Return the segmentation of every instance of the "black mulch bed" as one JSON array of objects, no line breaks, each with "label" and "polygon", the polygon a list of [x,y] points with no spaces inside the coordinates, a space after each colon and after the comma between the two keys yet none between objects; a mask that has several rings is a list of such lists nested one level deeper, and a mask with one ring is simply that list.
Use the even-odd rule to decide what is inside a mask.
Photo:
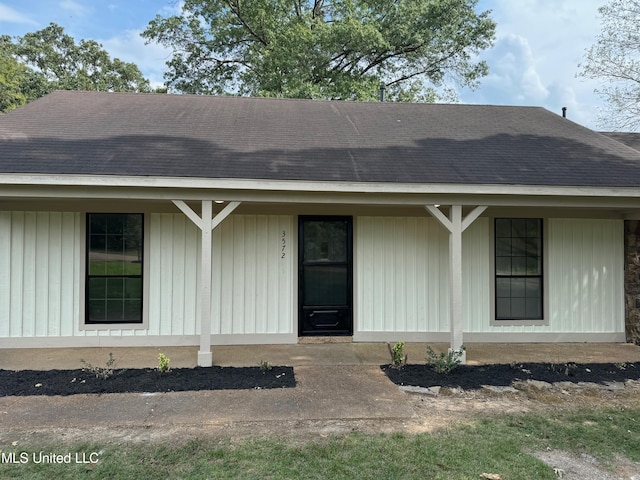
[{"label": "black mulch bed", "polygon": [[602,384],[609,382],[621,382],[640,379],[640,362],[621,364],[602,363],[594,364],[578,364],[574,363],[562,364],[540,363],[497,364],[487,365],[461,365],[448,374],[437,373],[431,365],[407,365],[398,369],[387,365],[381,367],[391,381],[398,385],[417,386],[424,387],[439,386],[451,388],[459,387],[466,390],[479,389],[484,385],[497,386],[509,386],[514,381],[537,380],[551,383],[567,381],[572,383],[587,382]]},{"label": "black mulch bed", "polygon": [[153,369],[118,369],[108,379],[97,378],[94,373],[78,370],[24,370],[18,371],[0,370],[0,396],[61,395],[117,393],[134,393],[235,389],[271,389],[296,387],[296,383],[293,368],[289,367],[274,366],[271,370],[262,370],[258,367],[215,367],[181,368],[172,369],[168,372],[161,373]]}]

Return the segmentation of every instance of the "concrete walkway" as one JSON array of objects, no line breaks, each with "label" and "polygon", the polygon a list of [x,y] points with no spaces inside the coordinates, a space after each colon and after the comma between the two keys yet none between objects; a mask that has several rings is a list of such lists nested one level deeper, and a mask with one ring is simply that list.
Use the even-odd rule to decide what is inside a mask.
[{"label": "concrete walkway", "polygon": [[[382,365],[390,362],[387,343],[322,343],[318,344],[218,346],[212,347],[214,365],[224,366],[257,366],[262,359],[274,365],[300,366],[343,365]],[[10,370],[33,369],[77,369],[82,367],[81,358],[96,366],[104,365],[111,352],[116,360],[116,366],[122,368],[156,367],[160,351],[171,359],[170,367],[195,367],[198,347],[124,347],[114,348],[92,348],[0,349],[0,368]],[[469,364],[509,363],[516,362],[587,363],[608,362],[612,363],[631,362],[640,362],[640,347],[632,344],[592,343],[534,344],[530,343],[514,344],[492,344],[471,344],[467,346],[467,360]],[[411,363],[425,363],[427,343],[408,343],[405,349]],[[447,351],[448,345],[435,343],[432,346],[436,352]]]},{"label": "concrete walkway", "polygon": [[[35,436],[66,429],[88,432],[103,429],[142,432],[146,435],[169,435],[186,430],[204,433],[217,428],[236,430],[242,425],[249,429],[252,422],[270,423],[276,428],[291,428],[297,422],[319,422],[325,427],[333,422],[377,422],[410,423],[417,418],[405,394],[389,381],[378,366],[390,362],[386,344],[345,344],[213,347],[214,363],[219,365],[254,366],[262,359],[278,365],[293,365],[297,383],[297,388],[274,390],[213,391],[142,394],[118,394],[39,397],[0,397],[0,444],[9,441],[16,432],[33,432]],[[157,366],[157,354],[161,351],[171,358],[171,367],[192,367],[195,363],[197,348],[181,348],[66,349],[0,350],[0,369],[81,368],[80,357],[96,365],[103,365],[112,351],[120,368]],[[621,344],[538,344],[500,345],[469,345],[467,352],[469,363],[545,361],[550,362],[640,362],[640,347]],[[418,363],[424,360],[425,344],[410,344],[407,348],[410,361]]]}]

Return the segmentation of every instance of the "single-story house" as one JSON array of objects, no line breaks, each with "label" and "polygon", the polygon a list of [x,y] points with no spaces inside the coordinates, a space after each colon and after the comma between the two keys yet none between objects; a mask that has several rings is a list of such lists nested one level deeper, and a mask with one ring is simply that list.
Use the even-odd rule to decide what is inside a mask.
[{"label": "single-story house", "polygon": [[211,345],[296,343],[304,336],[344,335],[355,341],[450,341],[452,350],[473,342],[623,342],[637,339],[640,316],[640,154],[636,134],[601,134],[541,108],[450,104],[365,103],[182,95],[56,92],[0,117],[0,348],[199,345],[198,364],[211,365]]}]

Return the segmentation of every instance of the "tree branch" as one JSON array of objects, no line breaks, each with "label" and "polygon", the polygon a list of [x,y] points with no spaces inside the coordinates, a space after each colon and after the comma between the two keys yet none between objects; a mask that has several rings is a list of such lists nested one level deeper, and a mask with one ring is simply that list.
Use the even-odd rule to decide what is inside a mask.
[{"label": "tree branch", "polygon": [[414,52],[421,48],[424,44],[413,46],[406,46],[396,51],[383,55],[379,56],[366,67],[361,73],[363,76],[367,72],[373,68],[390,59],[395,57]]},{"label": "tree branch", "polygon": [[255,31],[251,27],[241,14],[239,1],[225,0],[225,2],[229,7],[231,11],[241,23],[253,37],[265,46],[269,46],[267,40],[261,36]]}]

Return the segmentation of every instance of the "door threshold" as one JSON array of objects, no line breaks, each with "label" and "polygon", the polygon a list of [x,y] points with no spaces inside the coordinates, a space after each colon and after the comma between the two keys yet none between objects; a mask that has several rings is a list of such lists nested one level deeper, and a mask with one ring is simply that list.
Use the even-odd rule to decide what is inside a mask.
[{"label": "door threshold", "polygon": [[353,343],[353,336],[305,336],[298,338],[298,344],[321,344],[344,343]]}]

